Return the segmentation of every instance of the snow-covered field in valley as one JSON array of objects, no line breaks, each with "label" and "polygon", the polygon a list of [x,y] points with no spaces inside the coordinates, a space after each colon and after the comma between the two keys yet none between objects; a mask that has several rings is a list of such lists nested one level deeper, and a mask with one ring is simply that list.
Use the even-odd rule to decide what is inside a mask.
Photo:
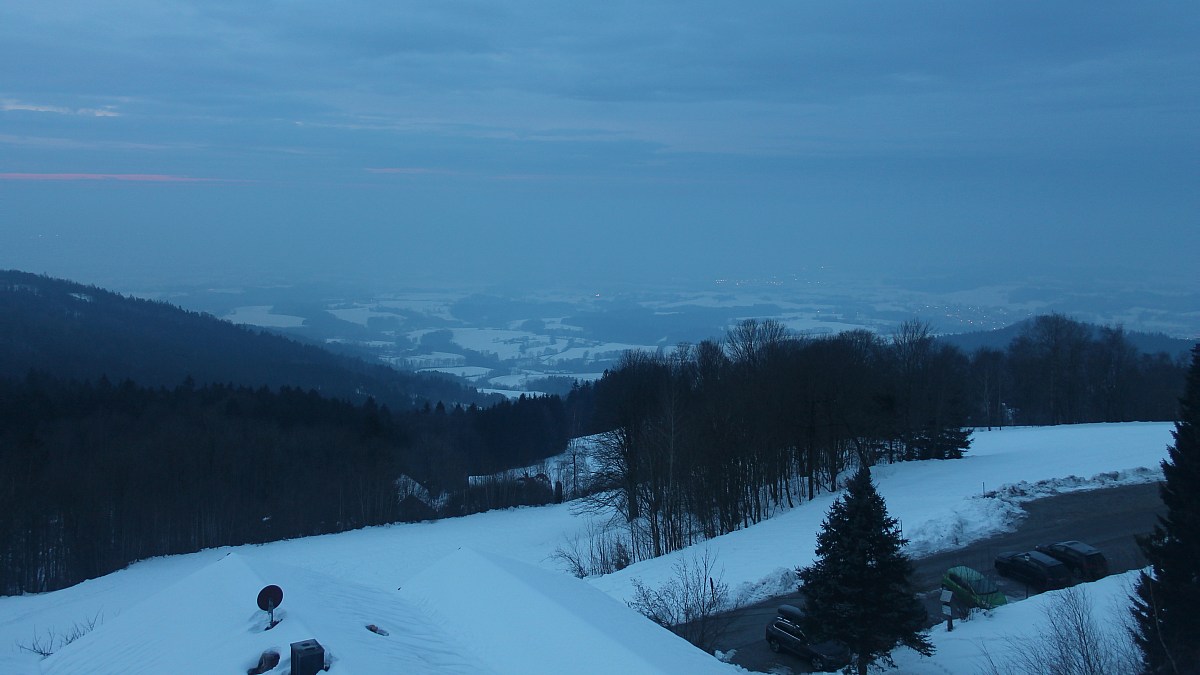
[{"label": "snow-covered field in valley", "polygon": [[[289,643],[315,637],[329,650],[332,673],[735,672],[739,669],[711,658],[626,607],[636,580],[654,587],[670,579],[677,561],[709,553],[732,590],[750,601],[792,589],[795,567],[812,561],[816,534],[834,495],[828,493],[759,524],[662,558],[638,563],[612,575],[576,580],[553,553],[606,521],[604,515],[579,513],[572,504],[491,512],[433,523],[401,524],[263,545],[216,549],[144,561],[116,573],[57,592],[0,599],[0,674],[226,672],[250,669],[265,649],[278,649],[284,661],[273,672],[287,672]],[[1019,501],[1062,491],[1158,479],[1173,425],[1163,422],[978,431],[965,459],[875,466],[872,473],[892,515],[901,519],[913,556],[948,548],[1011,527],[1020,514]],[[939,653],[930,659],[898,652],[902,673],[970,673],[982,666],[981,642],[1031,629],[1044,595],[962,623],[954,633],[934,629]],[[97,628],[45,660],[20,648],[40,638],[43,643],[93,619]],[[280,626],[265,632],[266,615],[255,606],[255,594],[265,584],[279,584],[285,591]],[[1090,585],[1088,591],[1112,599],[1121,577]],[[367,624],[380,627],[387,635],[366,630]]]}]

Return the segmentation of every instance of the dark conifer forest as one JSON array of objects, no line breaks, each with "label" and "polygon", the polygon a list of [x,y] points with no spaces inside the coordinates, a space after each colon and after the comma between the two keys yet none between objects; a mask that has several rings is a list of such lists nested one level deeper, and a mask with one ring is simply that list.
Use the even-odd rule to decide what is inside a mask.
[{"label": "dark conifer forest", "polygon": [[[394,412],[370,400],[360,405],[322,397],[314,391],[184,384],[171,389],[145,389],[129,381],[80,383],[33,372],[23,379],[0,378],[0,592],[7,594],[53,590],[119,569],[134,560],[216,546],[261,542],[333,532],[404,520],[460,514],[468,473],[531,463],[562,451],[568,440],[562,401],[556,397],[531,397],[489,408]],[[442,499],[440,504],[398,499],[405,475]]]},{"label": "dark conifer forest", "polygon": [[533,464],[564,451],[570,438],[599,433],[589,491],[593,504],[617,508],[630,528],[633,559],[655,556],[759,521],[824,491],[836,490],[853,466],[913,460],[952,460],[970,451],[970,427],[1173,419],[1186,372],[1182,360],[1137,351],[1120,328],[1094,327],[1055,314],[1035,319],[1004,349],[980,349],[970,354],[935,338],[920,321],[906,322],[890,337],[861,330],[824,337],[797,337],[775,321],[744,321],[723,337],[657,354],[632,352],[595,383],[576,384],[565,396],[484,397],[455,381],[412,376],[161,304],[28,274],[5,272],[0,279],[0,594],[48,591],[111,572],[139,559],[218,546],[270,541],[553,499],[550,489],[480,502],[468,478]]}]

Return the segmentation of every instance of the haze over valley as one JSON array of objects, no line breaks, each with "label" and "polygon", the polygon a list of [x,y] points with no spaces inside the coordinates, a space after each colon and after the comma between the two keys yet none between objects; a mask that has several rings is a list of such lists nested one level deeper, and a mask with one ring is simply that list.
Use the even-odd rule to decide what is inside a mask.
[{"label": "haze over valley", "polygon": [[[939,2],[875,3],[829,0],[562,3],[542,0],[10,1],[0,2],[0,673],[91,675],[178,672],[448,674],[805,672],[839,664],[862,675],[894,657],[902,675],[979,672],[1007,644],[1013,675],[1041,673],[1055,645],[1031,616],[1091,602],[1105,631],[1078,630],[1109,662],[1079,671],[1134,675],[1200,661],[1200,540],[1200,351],[1200,3]],[[992,553],[983,539],[1019,528],[1027,499],[1161,481],[1160,499],[1138,489],[1140,515],[1168,514],[1132,548],[1107,545],[1140,525],[1081,510],[1028,552]],[[1042,547],[1089,560],[1072,578]],[[930,630],[947,609],[964,627]],[[737,642],[718,639],[737,616]],[[1090,546],[1109,547],[1108,570]]]},{"label": "haze over valley", "polygon": [[1040,314],[1059,313],[1090,324],[1122,326],[1128,331],[1161,335],[1163,339],[1140,346],[1145,350],[1185,354],[1189,338],[1200,333],[1200,295],[1184,285],[1149,287],[1096,279],[1083,283],[1044,280],[977,285],[949,279],[897,279],[874,281],[817,269],[804,276],[716,280],[685,285],[616,283],[560,289],[454,285],[441,289],[399,289],[383,293],[347,283],[213,287],[178,286],[132,292],[137,296],[163,300],[239,324],[261,328],[389,364],[403,370],[436,371],[459,376],[481,389],[510,393],[551,391],[564,394],[571,381],[596,379],[628,350],[669,351],[679,344],[720,338],[742,319],[776,319],[797,335],[824,336],[862,328],[888,337],[906,320],[926,321],[936,334],[983,333],[967,346],[1005,346],[1016,332],[1003,330]]}]

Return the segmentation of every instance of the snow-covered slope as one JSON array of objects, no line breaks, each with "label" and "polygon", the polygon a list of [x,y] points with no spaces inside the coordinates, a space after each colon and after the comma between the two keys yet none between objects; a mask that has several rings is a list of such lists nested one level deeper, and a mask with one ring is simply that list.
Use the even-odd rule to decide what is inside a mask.
[{"label": "snow-covered slope", "polygon": [[[243,672],[256,665],[262,652],[272,649],[282,657],[278,672],[288,672],[291,643],[316,638],[326,649],[334,672],[387,675],[398,672],[441,674],[497,673],[458,645],[462,642],[397,594],[281,564],[248,560],[238,553],[230,553],[103,623],[98,628],[42,662],[42,672],[51,675],[107,675],[200,672]],[[268,617],[255,603],[259,590],[271,583],[286,589],[283,604],[274,614],[279,623],[267,631]],[[366,629],[371,624],[387,631],[387,637]]]},{"label": "snow-covered slope", "polygon": [[[1132,423],[1023,428],[976,432],[968,455],[960,460],[933,460],[876,466],[871,470],[891,515],[900,520],[912,556],[943,550],[1011,528],[1021,513],[1018,502],[1062,491],[1160,479],[1159,463],[1166,455],[1172,425],[1161,423]],[[733,589],[748,593],[747,600],[757,600],[791,590],[796,582],[791,570],[812,560],[821,523],[837,495],[826,494],[764,522],[670,556],[643,562],[620,572],[593,580],[596,586],[618,598],[631,598],[633,577],[653,586],[665,583],[674,573],[673,566],[680,556],[694,556],[707,547]]]},{"label": "snow-covered slope", "polygon": [[[244,672],[265,648],[275,646],[285,658],[292,638],[318,638],[333,654],[333,673],[497,671],[537,672],[546,653],[528,646],[552,641],[603,644],[606,639],[671,656],[689,648],[668,632],[613,605],[598,605],[587,584],[621,602],[631,596],[634,578],[654,587],[672,576],[674,563],[707,548],[734,591],[765,596],[794,584],[791,570],[812,560],[816,532],[834,495],[824,495],[762,523],[664,558],[638,563],[616,574],[580,581],[565,575],[553,552],[605,520],[603,515],[577,513],[570,504],[492,512],[432,523],[402,524],[257,546],[218,549],[145,561],[118,572],[53,593],[0,599],[0,673]],[[1157,479],[1173,425],[1143,424],[1069,426],[978,432],[966,459],[876,466],[874,474],[891,513],[901,520],[914,553],[943,549],[1009,527],[1018,510],[1016,501],[1052,491]],[[38,636],[60,635],[96,616],[101,627],[45,660],[18,648]],[[284,587],[284,623],[267,633],[255,629],[265,619],[254,603],[258,589],[269,582]],[[490,628],[489,643],[481,650],[463,644],[462,630],[474,623]],[[634,655],[629,662],[643,665],[625,672],[673,672],[657,661]],[[732,670],[696,651],[693,655],[717,670]],[[387,638],[365,630],[366,623],[388,629]],[[537,577],[528,565],[558,576]],[[474,564],[480,579],[463,569]],[[623,615],[630,625],[617,630]]]},{"label": "snow-covered slope", "polygon": [[566,671],[577,675],[623,673],[687,673],[695,675],[727,673],[733,670],[609,596],[572,577],[494,554],[463,548],[407,581],[401,593],[442,619],[442,625],[460,635],[462,648],[487,660],[502,673],[557,675]]},{"label": "snow-covered slope", "polygon": [[[1014,664],[1013,651],[1028,654],[1035,643],[1051,633],[1047,614],[1066,591],[1051,591],[986,612],[975,612],[968,621],[956,621],[951,633],[943,623],[931,629],[931,637],[937,649],[933,657],[924,657],[906,648],[897,649],[894,654],[898,669],[890,672],[894,675],[953,675],[988,673],[988,656],[1003,668]],[[1082,594],[1083,606],[1088,608],[1101,644],[1116,651],[1129,645],[1124,622],[1128,616],[1130,594],[1138,574],[1136,570],[1073,587],[1075,592]]]}]

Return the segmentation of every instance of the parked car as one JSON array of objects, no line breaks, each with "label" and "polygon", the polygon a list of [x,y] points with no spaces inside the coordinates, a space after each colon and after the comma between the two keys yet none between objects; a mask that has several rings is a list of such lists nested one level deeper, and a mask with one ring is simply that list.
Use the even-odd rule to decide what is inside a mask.
[{"label": "parked car", "polygon": [[1036,547],[1037,551],[1050,556],[1058,560],[1068,567],[1073,574],[1082,580],[1089,581],[1097,580],[1108,575],[1108,566],[1107,559],[1101,551],[1083,542],[1071,540]]},{"label": "parked car", "polygon": [[999,574],[1022,582],[1031,588],[1041,591],[1064,588],[1070,585],[1072,580],[1070,570],[1061,562],[1043,553],[1035,551],[1021,553],[1011,552],[1001,553],[995,560],[995,569]]},{"label": "parked car", "polygon": [[969,567],[961,566],[955,566],[946,571],[942,579],[942,588],[952,591],[955,601],[968,608],[975,607],[986,609],[990,609],[1007,604],[1007,598],[992,581],[979,572]]},{"label": "parked car", "polygon": [[803,615],[799,609],[791,605],[783,605],[778,608],[778,613],[774,620],[766,627],[766,641],[773,652],[789,652],[810,664],[814,671],[830,671],[839,669],[849,664],[851,659],[849,651],[844,644],[832,640],[820,641],[811,640],[800,626]]}]

